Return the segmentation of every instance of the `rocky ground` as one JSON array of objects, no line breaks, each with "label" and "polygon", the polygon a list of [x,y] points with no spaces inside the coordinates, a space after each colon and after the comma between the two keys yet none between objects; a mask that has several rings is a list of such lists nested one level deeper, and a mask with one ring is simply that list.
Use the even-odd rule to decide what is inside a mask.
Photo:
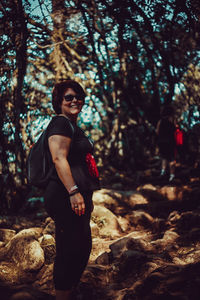
[{"label": "rocky ground", "polygon": [[[132,182],[130,178],[125,178],[120,174],[116,174],[115,181],[107,184],[102,190],[95,192],[93,198],[95,206],[91,222],[93,238],[93,247],[89,263],[83,275],[77,291],[78,299],[83,300],[132,300],[200,300],[200,184],[199,171],[191,168],[177,168],[176,180],[169,184],[168,177],[161,179],[153,168],[140,172]],[[54,229],[54,223],[46,214],[41,201],[36,199],[28,204],[23,214],[15,216],[0,216],[0,300],[33,299],[54,299],[54,292],[52,280],[52,269],[55,252]]]}]

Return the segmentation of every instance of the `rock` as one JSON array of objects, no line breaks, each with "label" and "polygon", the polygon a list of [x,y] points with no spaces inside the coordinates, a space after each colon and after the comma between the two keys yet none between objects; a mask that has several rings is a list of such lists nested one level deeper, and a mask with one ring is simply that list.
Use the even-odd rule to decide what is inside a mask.
[{"label": "rock", "polygon": [[133,208],[137,205],[146,204],[148,203],[147,199],[143,196],[142,196],[140,192],[134,191],[126,191],[116,190],[102,189],[102,190],[94,192],[93,199],[94,204],[98,206],[101,205],[107,208],[113,212],[117,214],[121,214],[123,211],[127,210],[127,204],[129,208]]},{"label": "rock", "polygon": [[167,242],[165,243],[172,242],[170,243],[176,242],[176,241],[179,237],[179,236],[176,232],[172,230],[169,230],[165,232],[163,238],[161,238],[165,241]]},{"label": "rock", "polygon": [[105,252],[110,252],[110,250],[109,245],[113,242],[108,239],[101,238],[100,236],[99,236],[92,239],[92,249],[89,262],[92,263],[94,263],[98,256]]},{"label": "rock", "polygon": [[21,266],[17,266],[14,262],[9,262],[3,261],[1,262],[0,263],[0,280],[1,284],[4,284],[14,286],[12,285],[27,284],[32,283],[35,279],[35,273],[31,272],[28,273],[28,272],[22,270]]},{"label": "rock", "polygon": [[140,225],[141,226],[145,228],[147,228],[151,229],[153,226],[154,222],[154,218],[149,214],[143,211],[133,211],[125,217],[129,218],[128,219],[130,224],[136,226]]},{"label": "rock", "polygon": [[53,281],[53,262],[52,264],[44,265],[41,269],[37,274],[35,282],[33,283],[33,287],[38,289],[49,294],[55,295],[55,291]]},{"label": "rock", "polygon": [[32,228],[24,229],[17,233],[13,239],[24,238],[31,239],[31,238],[35,239],[39,239],[39,238],[42,234],[42,228],[38,227],[34,227]]},{"label": "rock", "polygon": [[9,300],[36,300],[36,298],[29,293],[27,292],[16,292],[18,293],[13,294]]},{"label": "rock", "polygon": [[0,242],[0,248],[5,246],[5,243],[1,241]]},{"label": "rock", "polygon": [[18,266],[24,271],[28,272],[31,271],[36,271],[40,269],[43,265],[45,261],[44,252],[40,245],[38,241],[30,241],[26,242],[24,239],[24,241],[20,241],[20,244],[16,244],[14,252],[12,256],[12,259],[16,264]]},{"label": "rock", "polygon": [[154,233],[159,232],[157,233],[165,231],[168,227],[168,223],[164,220],[166,219],[160,218],[156,218],[155,220],[154,218],[154,223],[151,225],[153,225],[152,232]]},{"label": "rock", "polygon": [[126,277],[130,277],[133,273],[134,275],[141,270],[143,264],[145,264],[147,260],[147,255],[144,254],[139,251],[131,250],[125,250],[121,255],[120,260],[118,264],[119,270],[119,276]]},{"label": "rock", "polygon": [[40,237],[41,228],[30,228],[32,229],[27,229],[23,230],[16,235],[7,243],[5,247],[1,247],[0,250],[0,260],[3,260],[5,256],[6,261],[10,259],[12,255],[16,245],[21,238],[23,239],[27,239],[27,241],[32,239],[34,240]]},{"label": "rock", "polygon": [[188,187],[186,186],[176,187],[178,186],[165,186],[163,187],[159,189],[158,188],[159,193],[169,200],[171,201],[178,200],[182,200],[183,196],[183,194],[186,190],[188,193]]},{"label": "rock", "polygon": [[162,239],[158,239],[154,241],[153,241],[150,243],[158,249],[168,250],[175,247],[177,241],[179,237],[179,235],[175,232],[173,230],[169,230],[165,232]]},{"label": "rock", "polygon": [[136,261],[137,261],[139,257],[141,259],[142,257],[143,259],[145,255],[140,252],[141,251],[131,250],[126,250],[128,251],[124,251],[121,256],[120,259],[122,259],[122,260],[131,258],[132,262],[133,260]]},{"label": "rock", "polygon": [[122,194],[119,192],[107,189],[102,189],[98,191],[95,191],[93,194],[93,199],[94,205],[101,205],[105,206],[109,208],[114,205],[117,205],[118,203],[116,199],[120,199],[122,198]]},{"label": "rock", "polygon": [[39,240],[41,247],[44,247],[50,245],[55,245],[55,240],[53,236],[49,234],[44,234]]},{"label": "rock", "polygon": [[199,279],[200,263],[186,265],[185,266],[179,265],[172,265],[174,264],[165,265],[155,270],[151,273],[134,289],[133,294],[135,298],[132,299],[146,299],[150,300],[157,299],[191,299],[198,300],[200,293]]},{"label": "rock", "polygon": [[15,236],[16,232],[15,230],[5,229],[0,229],[0,241],[2,241],[6,243],[8,242]]},{"label": "rock", "polygon": [[187,255],[184,259],[184,262],[187,264],[192,264],[198,261],[200,261],[200,250],[196,250],[198,251],[193,251]]},{"label": "rock", "polygon": [[3,228],[12,228],[13,221],[11,217],[12,216],[0,216],[0,227]]},{"label": "rock", "polygon": [[[92,215],[91,226],[93,237],[93,247],[89,262],[78,286],[78,299],[102,300],[101,299],[125,300],[186,299],[199,300],[200,291],[199,277],[200,267],[200,206],[198,201],[192,207],[193,195],[190,191],[187,195],[185,186],[183,199],[179,198],[181,186],[175,187],[166,187],[162,189],[163,194],[158,193],[160,189],[149,184],[139,186],[136,192],[130,191],[117,191],[105,189],[101,192],[94,192],[99,197],[96,201],[95,209]],[[55,252],[55,224],[51,218],[46,218],[45,223],[41,220],[37,224],[43,228],[32,228],[20,231],[7,242],[0,242],[0,282],[13,286],[29,285],[38,291],[48,293],[52,300],[55,295],[53,283],[53,263]],[[37,219],[24,217],[16,222],[27,228]],[[34,297],[34,293],[26,290],[27,294],[14,293],[21,297],[26,296],[27,300],[30,295]],[[163,190],[168,191],[173,200],[169,201]],[[0,299],[7,300],[2,295],[2,291],[0,286]],[[16,218],[10,219],[11,229]],[[47,295],[43,297],[35,299],[49,299]],[[178,198],[174,197],[178,190]]]},{"label": "rock", "polygon": [[86,269],[88,271],[92,272],[92,273],[94,277],[95,275],[97,280],[97,276],[103,277],[105,277],[105,272],[107,269],[108,271],[107,266],[99,265],[95,264],[91,264],[87,266]]},{"label": "rock", "polygon": [[55,298],[49,294],[45,293],[34,288],[29,284],[24,284],[17,286],[1,285],[0,288],[0,292],[1,300],[48,300],[54,300]]},{"label": "rock", "polygon": [[179,217],[176,223],[176,227],[177,227],[179,231],[185,231],[185,230],[189,231],[194,228],[197,227],[199,228],[200,226],[200,213],[196,213],[191,211],[189,211],[181,214],[180,219]]},{"label": "rock", "polygon": [[111,211],[104,207],[95,205],[94,210],[92,213],[92,218],[93,222],[97,224],[99,228],[100,235],[103,236],[118,237],[122,231],[122,230],[119,223],[117,218]]},{"label": "rock", "polygon": [[40,228],[31,228],[23,230],[17,234],[8,242],[4,248],[0,248],[0,256],[1,260],[10,261],[15,262],[16,266],[20,266],[21,270],[26,271],[35,271],[41,268],[44,263],[44,252],[40,246],[39,242],[36,239],[40,236],[42,229]]},{"label": "rock", "polygon": [[124,233],[125,232],[126,232],[130,230],[131,228],[131,226],[129,220],[125,217],[118,216],[118,221]]},{"label": "rock", "polygon": [[42,248],[44,252],[45,258],[45,262],[46,264],[50,264],[53,263],[56,255],[56,249],[55,240],[53,236],[48,234],[45,234],[40,240],[40,245]]},{"label": "rock", "polygon": [[147,262],[146,265],[147,269],[149,274],[158,268],[158,264],[154,262]]},{"label": "rock", "polygon": [[92,236],[93,237],[99,236],[99,232],[100,230],[97,224],[95,223],[91,220],[90,224]]},{"label": "rock", "polygon": [[135,232],[132,232],[110,244],[109,247],[111,251],[111,255],[113,259],[119,258],[122,253],[127,250],[131,250],[146,251],[152,251],[153,249],[153,247],[150,242],[149,238],[145,235],[141,235],[134,231]]},{"label": "rock", "polygon": [[173,225],[174,223],[175,225],[180,218],[180,213],[179,215],[178,211],[173,211],[169,214],[168,218],[168,222]]},{"label": "rock", "polygon": [[130,207],[133,208],[137,205],[141,205],[146,204],[148,203],[147,199],[138,192],[131,192],[126,195],[129,196],[125,199],[125,203]]},{"label": "rock", "polygon": [[14,284],[18,284],[20,283],[19,274],[19,270],[16,266],[16,265],[10,262],[0,262],[0,281],[1,283]]},{"label": "rock", "polygon": [[144,184],[144,185],[137,187],[136,191],[137,190],[138,191],[145,190],[148,189],[146,190],[151,190],[155,191],[158,189],[156,187],[151,184]]},{"label": "rock", "polygon": [[150,189],[146,188],[144,189],[140,189],[140,192],[143,197],[145,197],[148,202],[157,202],[165,200],[164,196],[160,193],[159,193],[157,189],[156,190],[151,188]]},{"label": "rock", "polygon": [[43,234],[49,234],[55,236],[55,224],[52,218],[48,217],[47,219],[46,217],[45,223],[44,227],[45,226],[43,230]]},{"label": "rock", "polygon": [[116,291],[112,291],[112,289],[109,293],[110,299],[115,300],[126,300],[133,299],[132,296],[132,290],[130,293],[128,288],[123,288],[122,290],[118,290],[117,292],[117,296],[116,293]]},{"label": "rock", "polygon": [[97,259],[95,261],[96,264],[107,265],[110,263],[110,258],[109,253],[105,252],[103,253],[97,257]]},{"label": "rock", "polygon": [[112,258],[114,259],[120,256],[123,251],[127,249],[127,242],[132,238],[128,237],[125,237],[121,238],[115,242],[110,245],[109,247],[111,251]]},{"label": "rock", "polygon": [[154,249],[152,245],[148,242],[142,239],[131,238],[127,241],[126,248],[129,250],[135,250],[144,252],[153,251]]},{"label": "rock", "polygon": [[177,257],[173,257],[172,260],[173,263],[179,265],[185,265],[186,264],[184,260],[181,260],[181,259]]},{"label": "rock", "polygon": [[116,213],[120,213],[127,205],[132,208],[133,208],[137,205],[143,204],[147,204],[148,202],[145,197],[142,196],[140,192],[134,191],[126,191],[116,190],[102,189],[102,190],[94,192],[93,199],[94,204],[96,205],[100,205],[104,206],[112,211]]}]

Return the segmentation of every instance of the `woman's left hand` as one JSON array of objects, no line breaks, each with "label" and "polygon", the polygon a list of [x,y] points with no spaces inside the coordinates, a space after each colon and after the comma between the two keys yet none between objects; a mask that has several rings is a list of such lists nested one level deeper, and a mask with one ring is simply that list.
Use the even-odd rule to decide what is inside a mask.
[{"label": "woman's left hand", "polygon": [[85,214],[85,205],[83,197],[80,193],[78,193],[74,194],[76,195],[70,196],[70,200],[72,209],[76,214],[80,216],[84,214]]}]

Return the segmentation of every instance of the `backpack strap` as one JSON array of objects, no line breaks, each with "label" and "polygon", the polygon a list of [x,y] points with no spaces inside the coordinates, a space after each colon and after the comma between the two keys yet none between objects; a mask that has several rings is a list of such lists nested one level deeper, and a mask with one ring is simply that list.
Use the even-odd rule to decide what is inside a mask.
[{"label": "backpack strap", "polygon": [[66,118],[68,120],[73,132],[73,135],[75,130],[73,125],[71,121],[68,117],[63,114],[59,114],[58,116],[62,116]]}]

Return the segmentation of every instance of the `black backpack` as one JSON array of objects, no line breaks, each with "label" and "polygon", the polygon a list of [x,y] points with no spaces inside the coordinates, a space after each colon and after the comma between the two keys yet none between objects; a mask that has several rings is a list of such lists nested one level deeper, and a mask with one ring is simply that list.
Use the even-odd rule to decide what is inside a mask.
[{"label": "black backpack", "polygon": [[[54,120],[54,118],[53,118],[47,127],[40,136],[36,143],[31,147],[29,154],[28,154],[26,167],[27,171],[27,175],[28,183],[34,186],[42,188],[46,186],[51,175],[53,171],[53,164],[48,146],[48,142],[47,137],[48,129],[50,125]],[[70,121],[70,123],[73,129],[74,130],[73,126]]]}]

